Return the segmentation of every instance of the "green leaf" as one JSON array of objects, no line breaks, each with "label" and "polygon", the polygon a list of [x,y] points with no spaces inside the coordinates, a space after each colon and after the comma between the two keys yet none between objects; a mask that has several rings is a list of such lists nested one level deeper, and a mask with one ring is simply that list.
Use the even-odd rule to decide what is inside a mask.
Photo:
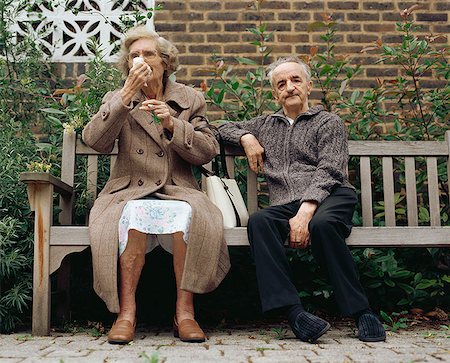
[{"label": "green leaf", "polygon": [[63,115],[65,115],[65,112],[62,111],[54,108],[43,108],[39,110],[46,113],[54,114]]},{"label": "green leaf", "polygon": [[235,57],[235,58],[239,63],[249,65],[258,65],[258,63],[251,59],[243,57]]},{"label": "green leaf", "polygon": [[351,99],[350,100],[352,104],[355,104],[357,98],[359,97],[360,93],[358,90],[357,90],[353,91],[353,92],[351,96]]}]

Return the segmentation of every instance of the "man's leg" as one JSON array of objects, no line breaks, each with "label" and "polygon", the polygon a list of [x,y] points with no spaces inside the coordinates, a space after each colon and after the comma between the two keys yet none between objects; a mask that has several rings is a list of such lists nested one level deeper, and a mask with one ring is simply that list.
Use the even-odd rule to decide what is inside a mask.
[{"label": "man's leg", "polygon": [[[322,202],[309,224],[311,246],[314,257],[327,272],[333,288],[338,306],[343,314],[355,316],[359,330],[360,339],[368,341],[379,341],[385,339],[385,334],[381,324],[374,314],[370,310],[368,300],[359,280],[357,268],[345,241],[351,232],[353,211],[357,201],[356,194],[353,190],[346,188],[338,188]],[[359,318],[364,315],[364,319]]]},{"label": "man's leg", "polygon": [[289,232],[289,220],[298,212],[299,202],[293,202],[286,205],[274,206],[264,209],[252,215],[248,224],[248,234],[253,256],[255,261],[258,285],[263,311],[284,307],[288,315],[289,323],[296,337],[307,342],[314,342],[328,330],[330,326],[326,321],[305,311],[301,305],[297,290],[292,281],[290,268],[286,254],[284,245]]},{"label": "man's leg", "polygon": [[277,308],[300,303],[297,290],[292,281],[291,276],[292,276],[285,250],[284,244],[289,232],[289,225],[288,220],[293,217],[298,209],[298,202],[294,202],[285,205],[273,206],[263,209],[251,215],[248,224],[247,230],[252,253],[255,263],[259,291],[263,312]]}]

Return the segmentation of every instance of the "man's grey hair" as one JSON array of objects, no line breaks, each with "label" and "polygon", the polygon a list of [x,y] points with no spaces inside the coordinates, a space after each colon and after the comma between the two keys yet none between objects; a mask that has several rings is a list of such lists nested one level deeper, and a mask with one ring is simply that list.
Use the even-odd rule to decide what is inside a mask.
[{"label": "man's grey hair", "polygon": [[296,56],[288,56],[286,57],[282,57],[278,59],[274,62],[269,65],[266,70],[269,81],[271,85],[272,86],[273,86],[272,81],[273,71],[280,65],[286,63],[295,63],[300,64],[303,68],[307,78],[308,83],[311,79],[311,72],[310,68],[306,63]]}]

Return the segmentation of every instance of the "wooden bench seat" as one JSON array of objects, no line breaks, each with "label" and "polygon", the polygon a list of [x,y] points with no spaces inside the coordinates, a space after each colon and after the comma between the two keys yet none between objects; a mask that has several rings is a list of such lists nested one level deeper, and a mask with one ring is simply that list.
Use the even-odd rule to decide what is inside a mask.
[{"label": "wooden bench seat", "polygon": [[[354,227],[347,244],[356,247],[450,247],[450,226],[441,226],[440,203],[440,195],[443,182],[438,180],[438,158],[444,158],[447,174],[447,189],[450,178],[450,131],[446,132],[445,141],[349,141],[350,156],[359,158],[357,170],[349,170],[359,175],[361,195],[362,226]],[[74,134],[64,133],[61,180],[45,173],[23,173],[20,179],[28,185],[28,194],[31,208],[35,213],[33,294],[32,331],[34,335],[48,335],[50,331],[50,275],[58,269],[65,256],[71,253],[79,252],[89,247],[88,226],[72,226],[73,204],[73,191],[76,155],[83,155],[87,157],[87,189],[94,199],[97,194],[98,162],[99,154],[82,143]],[[416,163],[426,163],[426,172],[425,191],[422,196],[427,196],[426,204],[429,215],[429,225],[419,225],[418,185]],[[401,193],[406,195],[406,208],[407,224],[397,227],[395,196],[399,191],[394,190],[399,173],[394,171],[400,164],[405,186]],[[250,214],[258,210],[257,183],[257,175],[247,169],[247,204]],[[248,246],[246,228],[225,229],[225,236],[228,246]],[[374,226],[374,207],[376,202],[372,196],[381,194],[384,205],[384,226]],[[242,155],[242,149],[226,147],[228,171],[232,178],[234,175],[234,158]],[[60,197],[59,225],[52,225],[54,193],[58,193]],[[372,162],[382,167],[382,181],[374,180],[372,173]],[[117,146],[111,154],[111,167],[113,167],[117,153]]]}]

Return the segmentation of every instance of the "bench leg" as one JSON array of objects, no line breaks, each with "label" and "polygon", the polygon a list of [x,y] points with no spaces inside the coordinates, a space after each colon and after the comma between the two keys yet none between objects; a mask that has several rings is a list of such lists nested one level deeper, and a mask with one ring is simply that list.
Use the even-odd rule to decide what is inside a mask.
[{"label": "bench leg", "polygon": [[34,245],[33,291],[32,326],[32,334],[39,336],[49,335],[50,331],[50,284],[49,267],[50,227],[52,222],[53,200],[53,186],[49,184],[34,183],[28,185],[29,198],[33,201],[32,205],[35,212]]}]

